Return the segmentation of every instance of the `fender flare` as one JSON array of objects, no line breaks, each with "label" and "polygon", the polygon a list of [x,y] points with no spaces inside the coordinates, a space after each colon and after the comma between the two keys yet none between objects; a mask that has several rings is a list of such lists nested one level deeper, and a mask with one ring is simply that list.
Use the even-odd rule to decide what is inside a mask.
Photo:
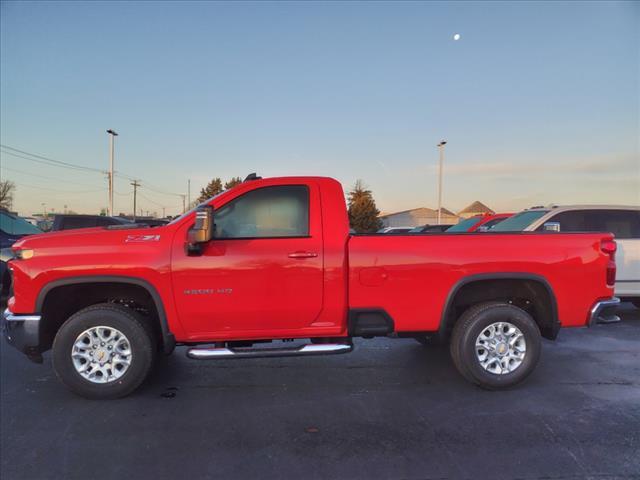
[{"label": "fender flare", "polygon": [[144,288],[151,296],[157,310],[161,329],[163,351],[169,355],[174,349],[176,344],[175,338],[168,325],[166,314],[162,299],[157,290],[150,282],[141,278],[126,276],[115,276],[98,275],[96,276],[85,276],[67,277],[52,281],[44,285],[38,294],[35,306],[36,312],[41,313],[45,300],[49,292],[57,287],[90,283],[115,283],[135,285]]},{"label": "fender flare", "polygon": [[445,339],[448,326],[448,318],[451,312],[453,301],[461,288],[468,284],[481,281],[500,280],[527,280],[536,282],[542,285],[546,290],[549,296],[551,303],[550,307],[552,316],[551,320],[550,329],[546,337],[551,339],[555,339],[561,327],[558,315],[557,301],[553,289],[546,278],[538,274],[517,272],[497,272],[493,273],[485,273],[466,276],[457,281],[455,285],[449,290],[441,316],[438,334],[439,339]]}]

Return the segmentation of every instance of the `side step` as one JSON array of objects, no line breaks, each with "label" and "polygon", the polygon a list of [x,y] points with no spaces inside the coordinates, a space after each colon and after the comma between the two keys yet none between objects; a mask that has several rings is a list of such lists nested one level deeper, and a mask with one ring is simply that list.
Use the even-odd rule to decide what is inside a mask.
[{"label": "side step", "polygon": [[339,354],[351,352],[353,348],[353,344],[333,343],[327,343],[325,344],[306,344],[298,347],[282,348],[264,348],[260,349],[248,348],[206,348],[200,347],[187,349],[187,357],[194,359],[218,359],[241,358],[253,358],[297,356]]}]

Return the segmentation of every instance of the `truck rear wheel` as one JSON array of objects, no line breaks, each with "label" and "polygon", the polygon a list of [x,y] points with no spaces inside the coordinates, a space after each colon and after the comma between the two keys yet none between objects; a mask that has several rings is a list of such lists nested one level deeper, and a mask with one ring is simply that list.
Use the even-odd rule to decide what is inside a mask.
[{"label": "truck rear wheel", "polygon": [[474,306],[465,311],[456,324],[453,330],[450,347],[451,355],[456,368],[467,380],[484,388],[493,390],[511,387],[523,381],[535,368],[539,360],[541,348],[541,337],[539,329],[533,318],[525,311],[511,304],[500,302],[489,302]]},{"label": "truck rear wheel", "polygon": [[54,340],[52,357],[54,370],[62,382],[75,393],[87,398],[104,399],[123,397],[135,390],[146,378],[153,364],[155,353],[152,330],[137,313],[123,306],[107,303],[103,303],[86,308],[72,315],[61,327]]}]

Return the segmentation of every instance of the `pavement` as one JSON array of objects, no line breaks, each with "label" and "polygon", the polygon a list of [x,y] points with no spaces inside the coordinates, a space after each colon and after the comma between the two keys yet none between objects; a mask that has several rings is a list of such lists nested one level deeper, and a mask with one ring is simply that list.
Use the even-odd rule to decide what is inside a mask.
[{"label": "pavement", "polygon": [[411,339],[357,339],[354,353],[327,357],[201,361],[187,360],[182,347],[162,362],[147,383],[129,398],[112,401],[90,401],[74,396],[55,379],[48,353],[43,366],[34,364],[1,341],[0,351],[0,477],[4,479],[190,479],[222,478],[245,479],[286,478],[325,479],[591,479],[640,478],[640,311],[627,306],[620,323],[586,329],[564,329],[556,342],[544,341],[541,363],[526,383],[506,392],[486,392],[465,382],[453,367],[445,348],[426,349]]}]

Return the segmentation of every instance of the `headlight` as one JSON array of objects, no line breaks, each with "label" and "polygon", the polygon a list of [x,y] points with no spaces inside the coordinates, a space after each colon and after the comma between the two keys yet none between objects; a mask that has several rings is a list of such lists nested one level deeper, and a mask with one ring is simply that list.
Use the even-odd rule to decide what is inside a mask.
[{"label": "headlight", "polygon": [[16,258],[19,259],[24,260],[29,259],[33,257],[35,253],[33,249],[19,249],[14,251],[15,255]]}]

